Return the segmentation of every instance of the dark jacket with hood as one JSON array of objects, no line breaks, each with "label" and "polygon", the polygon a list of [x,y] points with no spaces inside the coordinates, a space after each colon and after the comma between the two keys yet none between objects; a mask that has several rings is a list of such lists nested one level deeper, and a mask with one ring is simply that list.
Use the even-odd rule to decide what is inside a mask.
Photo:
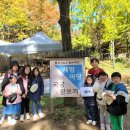
[{"label": "dark jacket with hood", "polygon": [[127,104],[129,100],[128,92],[126,88],[123,83],[120,83],[116,85],[115,86],[113,89],[114,84],[113,83],[111,84],[107,87],[107,90],[111,90],[114,91],[114,96],[115,94],[116,98],[110,105],[107,105],[107,111],[112,114],[116,116],[125,115],[127,112]]}]

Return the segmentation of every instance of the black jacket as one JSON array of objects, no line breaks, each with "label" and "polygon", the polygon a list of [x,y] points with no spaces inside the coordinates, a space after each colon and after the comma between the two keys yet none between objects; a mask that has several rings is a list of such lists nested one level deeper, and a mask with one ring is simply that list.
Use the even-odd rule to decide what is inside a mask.
[{"label": "black jacket", "polygon": [[[117,95],[116,95],[116,99],[111,103],[113,104],[107,105],[107,111],[112,114],[116,116],[125,115],[127,112],[127,104],[125,100],[125,97],[121,95],[118,95],[119,94],[116,93],[120,91],[122,91],[126,92],[126,96],[128,94],[127,91],[126,87],[121,83],[119,83],[119,84],[115,86],[114,90],[114,94],[115,94],[117,94]],[[113,84],[110,84],[107,89],[108,90],[112,90],[112,88]]]},{"label": "black jacket", "polygon": [[119,95],[115,97],[117,98],[116,99],[112,104],[108,105],[107,106],[107,111],[112,114],[116,116],[125,115],[127,112],[127,103],[125,103],[125,97]]}]

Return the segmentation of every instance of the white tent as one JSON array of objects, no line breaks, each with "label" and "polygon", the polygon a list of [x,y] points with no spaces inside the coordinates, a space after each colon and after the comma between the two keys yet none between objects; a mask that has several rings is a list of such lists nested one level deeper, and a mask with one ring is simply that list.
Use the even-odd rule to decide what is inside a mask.
[{"label": "white tent", "polygon": [[54,51],[61,51],[62,49],[62,45],[59,43],[57,43],[52,40],[47,36],[41,32],[39,32],[37,33],[33,36],[22,41],[15,43],[9,44],[5,46],[4,45],[0,45],[0,53],[9,54],[27,54],[40,53]]},{"label": "white tent", "polygon": [[14,44],[12,43],[11,43],[0,40],[0,46],[9,45],[10,44]]}]

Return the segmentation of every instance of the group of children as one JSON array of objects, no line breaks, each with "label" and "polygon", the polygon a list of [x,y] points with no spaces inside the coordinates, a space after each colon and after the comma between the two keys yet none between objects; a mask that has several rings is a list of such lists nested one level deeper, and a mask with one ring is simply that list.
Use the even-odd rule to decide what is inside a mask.
[{"label": "group of children", "polygon": [[[106,72],[98,67],[99,62],[98,59],[95,58],[91,60],[91,65],[92,63],[93,68],[88,71],[88,74],[85,80],[84,87],[92,87],[94,95],[94,96],[83,97],[85,106],[87,122],[85,123],[88,124],[96,125],[97,122],[100,118],[100,130],[123,130],[123,114],[124,116],[127,112],[127,105],[129,101],[128,91],[123,83],[121,83],[121,74],[118,72],[116,72],[112,73],[111,78],[111,80],[108,76]],[[99,114],[99,118],[98,116]]]},{"label": "group of children", "polygon": [[[32,102],[32,107],[33,121],[35,121],[39,118],[43,118],[45,115],[42,111],[42,107],[40,101],[40,99],[44,92],[44,85],[42,77],[41,77],[39,69],[37,67],[33,68],[33,71],[31,71],[31,67],[28,65],[24,66],[20,71],[19,66],[19,65],[17,61],[12,61],[11,63],[10,70],[6,73],[2,83],[2,87],[1,90],[3,97],[2,103],[3,107],[2,113],[2,117],[0,121],[0,124],[2,124],[6,118],[8,119],[8,123],[9,125],[13,125],[16,124],[17,121],[16,120],[20,119],[21,122],[24,121],[25,117],[28,121],[30,118],[30,109],[29,111],[30,99]],[[31,87],[35,84],[36,84],[37,88],[35,88],[35,91],[31,91]],[[38,106],[38,111],[37,109]]]},{"label": "group of children", "polygon": [[[111,80],[108,76],[106,72],[102,69],[98,67],[99,62],[98,59],[94,58],[92,59],[91,60],[91,64],[93,68],[88,71],[88,74],[85,80],[84,87],[88,88],[86,87],[92,88],[94,94],[93,95],[95,96],[89,96],[83,97],[85,106],[86,114],[87,121],[86,124],[91,124],[95,126],[99,120],[100,118],[100,130],[123,130],[123,117],[127,112],[127,105],[129,101],[128,91],[123,83],[121,83],[121,73],[117,72],[112,73],[111,78]],[[31,71],[31,67],[28,65],[24,66],[20,71],[19,66],[19,65],[17,61],[13,61],[11,64],[10,70],[5,75],[4,80],[3,78],[1,93],[2,91],[3,98],[2,102],[3,106],[2,117],[0,121],[1,125],[7,117],[9,123],[7,124],[12,125],[16,124],[16,120],[20,118],[20,121],[24,121],[25,117],[28,121],[30,118],[30,112],[29,108],[30,100],[32,101],[32,109],[33,119],[35,122],[38,118],[42,118],[46,115],[42,112],[42,107],[40,101],[40,99],[44,92],[44,85],[42,77],[41,77],[39,69],[37,67],[33,68],[33,71]],[[36,86],[36,88],[32,89],[32,86]],[[10,98],[10,97],[12,96],[13,97],[12,102]]]}]

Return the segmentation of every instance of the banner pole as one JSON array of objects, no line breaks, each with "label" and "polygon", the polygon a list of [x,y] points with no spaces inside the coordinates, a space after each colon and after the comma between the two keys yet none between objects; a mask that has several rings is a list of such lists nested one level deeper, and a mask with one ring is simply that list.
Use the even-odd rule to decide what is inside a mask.
[{"label": "banner pole", "polygon": [[50,112],[53,113],[54,113],[54,99],[52,98],[50,98]]}]

